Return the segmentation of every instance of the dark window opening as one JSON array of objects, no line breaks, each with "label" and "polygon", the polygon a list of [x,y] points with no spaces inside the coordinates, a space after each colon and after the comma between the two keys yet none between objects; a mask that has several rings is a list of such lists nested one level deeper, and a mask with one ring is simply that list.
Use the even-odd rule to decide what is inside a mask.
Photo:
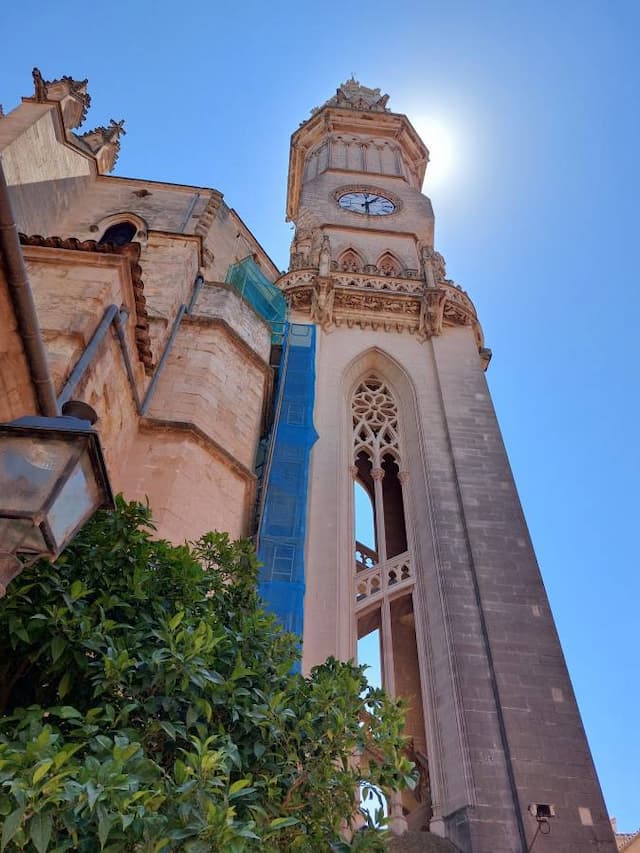
[{"label": "dark window opening", "polygon": [[402,491],[402,485],[398,477],[399,470],[397,462],[388,454],[383,460],[382,467],[385,473],[382,482],[385,532],[387,559],[391,559],[407,550],[407,540]]},{"label": "dark window opening", "polygon": [[119,246],[123,246],[131,242],[135,236],[138,228],[132,223],[128,221],[123,221],[110,226],[104,233],[99,243],[107,243]]}]

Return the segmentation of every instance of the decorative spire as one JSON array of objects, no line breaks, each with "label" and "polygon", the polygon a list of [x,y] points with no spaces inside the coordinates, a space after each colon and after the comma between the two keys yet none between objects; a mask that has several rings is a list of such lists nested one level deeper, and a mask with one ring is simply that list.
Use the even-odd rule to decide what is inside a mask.
[{"label": "decorative spire", "polygon": [[119,121],[111,119],[108,127],[100,126],[83,134],[76,135],[77,139],[83,142],[96,157],[100,174],[112,171],[116,163],[120,148],[120,135],[126,135],[124,128],[124,119]]},{"label": "decorative spire", "polygon": [[321,106],[310,111],[314,114],[324,107],[329,106],[362,111],[388,112],[387,103],[390,95],[382,95],[379,88],[374,89],[363,86],[353,76],[337,88],[336,94]]},{"label": "decorative spire", "polygon": [[45,80],[38,68],[34,68],[32,72],[34,84],[34,99],[39,102],[56,101],[60,102],[63,114],[65,129],[70,130],[81,125],[85,118],[91,99],[87,91],[88,79],[78,81],[67,75],[55,80],[49,81]]}]

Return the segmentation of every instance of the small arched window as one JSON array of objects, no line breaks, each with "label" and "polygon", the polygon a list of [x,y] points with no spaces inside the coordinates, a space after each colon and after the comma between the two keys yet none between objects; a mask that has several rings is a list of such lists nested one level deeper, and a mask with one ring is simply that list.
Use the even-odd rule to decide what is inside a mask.
[{"label": "small arched window", "polygon": [[378,272],[382,275],[392,277],[399,277],[402,273],[402,266],[396,257],[389,252],[385,252],[378,260],[377,264]]},{"label": "small arched window", "polygon": [[354,249],[349,248],[340,255],[338,259],[338,269],[345,272],[361,272],[364,265],[362,257]]},{"label": "small arched window", "polygon": [[107,243],[119,246],[123,246],[131,242],[135,236],[138,230],[136,225],[128,220],[124,220],[111,225],[104,233],[98,243]]}]

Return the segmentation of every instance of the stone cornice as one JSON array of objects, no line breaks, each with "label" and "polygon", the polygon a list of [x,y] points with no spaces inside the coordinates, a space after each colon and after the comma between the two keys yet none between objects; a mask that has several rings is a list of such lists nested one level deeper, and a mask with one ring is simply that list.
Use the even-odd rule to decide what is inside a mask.
[{"label": "stone cornice", "polygon": [[430,288],[423,280],[358,273],[332,272],[328,277],[320,277],[314,268],[289,272],[277,282],[293,311],[310,314],[311,320],[327,331],[334,327],[354,327],[414,334],[422,341],[442,334],[447,327],[468,326],[472,328],[480,356],[486,368],[491,352],[485,348],[483,334],[473,302],[464,291],[447,281],[442,281]]}]

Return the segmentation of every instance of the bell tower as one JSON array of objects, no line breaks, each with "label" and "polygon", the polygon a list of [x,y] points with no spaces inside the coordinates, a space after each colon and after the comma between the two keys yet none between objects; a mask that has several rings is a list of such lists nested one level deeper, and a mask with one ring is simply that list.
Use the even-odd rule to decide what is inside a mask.
[{"label": "bell tower", "polygon": [[[384,688],[409,701],[407,732],[421,779],[416,789],[391,803],[395,828],[434,832],[451,840],[463,853],[525,853],[544,820],[550,835],[539,848],[556,851],[616,850],[600,790],[484,375],[490,358],[472,300],[446,275],[444,259],[433,247],[434,218],[430,200],[421,193],[429,152],[406,116],[388,110],[388,96],[350,80],[292,134],[286,215],[295,225],[289,271],[277,282],[288,302],[292,322],[315,326],[315,396],[313,419],[318,438],[311,454],[306,528],[303,663],[305,670],[329,656],[355,658],[358,638],[379,631]],[[354,481],[369,495],[374,518],[375,540],[366,546],[355,539]]]}]

